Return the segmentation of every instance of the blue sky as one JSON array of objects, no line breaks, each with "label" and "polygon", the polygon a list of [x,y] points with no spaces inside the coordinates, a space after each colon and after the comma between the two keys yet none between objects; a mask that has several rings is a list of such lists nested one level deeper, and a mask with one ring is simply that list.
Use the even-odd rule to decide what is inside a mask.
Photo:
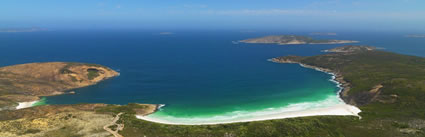
[{"label": "blue sky", "polygon": [[125,0],[70,0],[66,1],[52,0],[1,0],[0,5],[0,28],[15,27],[30,27],[35,26],[49,28],[120,28],[163,29],[279,29],[308,29],[324,30],[328,29],[335,30],[425,30],[425,0],[203,0]]}]

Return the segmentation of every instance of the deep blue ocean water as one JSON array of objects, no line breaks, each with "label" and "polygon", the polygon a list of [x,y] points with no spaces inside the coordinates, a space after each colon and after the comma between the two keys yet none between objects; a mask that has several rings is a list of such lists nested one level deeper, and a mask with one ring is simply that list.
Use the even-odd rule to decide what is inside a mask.
[{"label": "deep blue ocean water", "polygon": [[[251,112],[283,107],[293,104],[307,102],[323,101],[331,96],[335,98],[338,90],[335,83],[329,81],[331,75],[309,69],[303,68],[295,64],[275,64],[266,60],[277,56],[294,55],[308,56],[322,54],[321,50],[332,48],[342,45],[296,45],[286,46],[276,45],[232,43],[233,41],[273,34],[293,34],[308,35],[308,33],[298,32],[294,33],[276,32],[256,32],[246,33],[235,31],[183,32],[176,32],[171,35],[159,35],[160,32],[150,31],[122,31],[56,31],[21,33],[0,33],[0,66],[37,62],[63,61],[68,62],[80,62],[102,64],[120,72],[120,76],[89,87],[74,90],[77,94],[47,97],[44,103],[53,104],[98,103],[119,104],[136,103],[167,104],[155,115],[159,116],[186,117],[211,117],[219,115],[227,115],[242,111]],[[388,51],[418,56],[425,56],[425,38],[406,38],[404,33],[352,33],[342,32],[335,36],[312,36],[318,38],[353,40],[361,41],[358,45],[370,45],[384,48]]]}]

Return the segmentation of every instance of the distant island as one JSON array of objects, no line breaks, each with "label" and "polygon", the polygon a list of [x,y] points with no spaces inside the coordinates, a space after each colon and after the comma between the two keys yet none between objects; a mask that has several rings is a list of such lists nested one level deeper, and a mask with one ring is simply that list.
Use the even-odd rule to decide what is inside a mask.
[{"label": "distant island", "polygon": [[336,36],[337,34],[338,33],[328,32],[312,32],[314,33],[310,33],[310,35],[315,35],[328,36]]},{"label": "distant island", "polygon": [[176,33],[170,32],[160,32],[159,35],[172,35]]},{"label": "distant island", "polygon": [[413,38],[425,38],[425,35],[406,35],[406,37]]},{"label": "distant island", "polygon": [[359,41],[345,40],[316,40],[310,37],[293,35],[281,35],[277,36],[273,35],[274,36],[267,36],[258,38],[254,38],[250,39],[242,40],[239,42],[246,43],[254,43],[269,44],[288,45],[307,44],[341,44],[352,43],[356,43]]},{"label": "distant island", "polygon": [[119,73],[107,67],[95,64],[59,62],[48,62],[46,63],[33,63],[9,66],[0,68],[0,110],[13,109],[17,106],[20,108],[25,106],[19,106],[18,102],[32,102],[38,100],[40,96],[49,96],[63,94],[67,91],[77,88],[93,85],[103,80],[120,75]]},{"label": "distant island", "polygon": [[14,28],[4,29],[0,29],[0,32],[34,32],[43,31],[47,31],[47,29],[35,27],[31,28]]}]

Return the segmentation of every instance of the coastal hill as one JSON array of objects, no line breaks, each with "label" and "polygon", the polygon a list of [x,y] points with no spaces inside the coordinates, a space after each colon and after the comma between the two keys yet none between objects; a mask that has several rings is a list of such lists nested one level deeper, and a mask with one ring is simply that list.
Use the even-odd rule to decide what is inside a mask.
[{"label": "coastal hill", "polygon": [[111,137],[113,134],[120,135],[116,133],[121,130],[122,121],[118,121],[120,116],[115,115],[121,112],[126,112],[127,115],[146,115],[155,112],[157,108],[157,105],[141,104],[133,104],[123,105],[92,104],[57,105],[48,105],[16,110],[8,110],[0,111],[0,137],[16,137],[20,136],[29,137]]},{"label": "coastal hill", "polygon": [[[341,82],[349,85],[345,85],[345,91],[341,93],[344,100],[349,103],[359,105],[365,105],[372,102],[394,103],[398,100],[402,98],[400,95],[410,95],[407,93],[422,95],[422,93],[413,91],[412,88],[419,89],[416,91],[425,90],[423,85],[425,74],[425,59],[420,57],[406,56],[388,52],[376,50],[376,48],[364,46],[345,46],[327,50],[329,52],[334,52],[334,53],[316,56],[307,57],[293,56],[289,56],[273,58],[272,61],[280,63],[295,63],[302,64],[308,67],[322,69],[338,74],[344,81]],[[411,96],[416,98],[425,96]],[[401,89],[411,89],[404,91]],[[402,86],[402,83],[407,84]]]},{"label": "coastal hill", "polygon": [[19,102],[33,101],[38,100],[38,96],[48,96],[62,94],[66,91],[77,88],[93,85],[103,80],[120,75],[117,72],[104,66],[93,64],[76,63],[56,62],[49,62],[47,63],[35,63],[25,64],[3,67],[0,68],[0,108],[7,109]]},{"label": "coastal hill", "polygon": [[324,50],[324,52],[332,52],[349,53],[356,53],[364,51],[370,51],[375,50],[378,48],[371,46],[360,46],[346,45],[348,46],[343,46],[334,48],[332,49]]},{"label": "coastal hill", "polygon": [[267,36],[258,38],[254,38],[250,39],[242,40],[239,42],[246,43],[253,43],[272,44],[287,45],[306,44],[341,44],[352,43],[356,43],[359,41],[345,40],[316,40],[310,37],[293,35],[281,35],[277,36]]}]

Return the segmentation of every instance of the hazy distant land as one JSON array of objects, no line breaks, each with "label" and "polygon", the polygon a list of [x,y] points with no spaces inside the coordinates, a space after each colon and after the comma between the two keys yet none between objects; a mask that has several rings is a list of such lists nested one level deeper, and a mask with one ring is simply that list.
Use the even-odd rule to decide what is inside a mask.
[{"label": "hazy distant land", "polygon": [[328,36],[336,36],[337,34],[338,33],[328,32],[312,32],[314,33],[310,33],[310,35],[315,35]]},{"label": "hazy distant land", "polygon": [[159,35],[172,35],[176,33],[170,32],[160,32]]},{"label": "hazy distant land", "polygon": [[49,29],[35,27],[33,28],[12,28],[4,29],[0,29],[0,32],[7,32],[11,33],[20,32],[35,32],[42,31],[46,31]]},{"label": "hazy distant land", "polygon": [[404,37],[415,38],[425,38],[425,34],[423,35],[407,35]]},{"label": "hazy distant land", "polygon": [[239,41],[245,43],[254,43],[269,44],[288,45],[307,44],[343,44],[352,43],[356,43],[359,41],[347,40],[317,40],[310,37],[293,35],[271,35],[273,36],[268,36],[257,38],[253,38]]}]

